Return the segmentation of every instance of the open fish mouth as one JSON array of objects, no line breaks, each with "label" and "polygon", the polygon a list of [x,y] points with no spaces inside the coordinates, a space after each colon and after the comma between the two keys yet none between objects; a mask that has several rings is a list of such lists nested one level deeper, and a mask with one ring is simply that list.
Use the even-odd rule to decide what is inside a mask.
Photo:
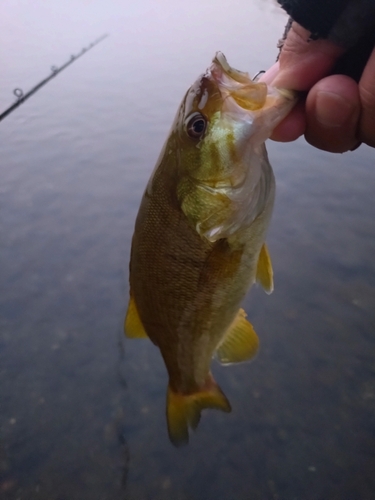
[{"label": "open fish mouth", "polygon": [[215,55],[212,62],[215,65],[219,66],[224,73],[229,77],[239,83],[247,84],[252,81],[248,73],[240,71],[230,66],[225,56],[222,52],[218,51]]},{"label": "open fish mouth", "polygon": [[222,52],[217,52],[214,57],[211,66],[208,71],[222,93],[223,98],[231,97],[239,107],[244,110],[253,111],[262,109],[271,105],[275,105],[280,98],[283,101],[288,100],[295,101],[295,93],[285,89],[276,89],[268,87],[266,83],[252,80],[248,73],[240,71],[230,66],[226,58]]},{"label": "open fish mouth", "polygon": [[231,97],[242,109],[250,111],[260,109],[264,106],[267,98],[267,85],[262,82],[254,82],[246,72],[242,72],[230,66],[222,52],[217,52],[214,57],[209,71],[212,77],[218,86],[224,98]]}]

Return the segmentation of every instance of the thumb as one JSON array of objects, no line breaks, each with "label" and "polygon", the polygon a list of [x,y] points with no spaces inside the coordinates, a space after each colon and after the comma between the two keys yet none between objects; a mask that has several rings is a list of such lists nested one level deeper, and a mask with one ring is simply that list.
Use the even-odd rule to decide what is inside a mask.
[{"label": "thumb", "polygon": [[266,73],[265,81],[268,81],[272,77],[272,85],[284,88],[291,88],[295,90],[302,91],[308,90],[318,81],[329,74],[338,58],[345,52],[345,49],[334,43],[326,39],[310,40],[310,32],[294,22],[293,22],[283,46],[280,56],[278,70],[275,76],[271,74],[269,79]]}]

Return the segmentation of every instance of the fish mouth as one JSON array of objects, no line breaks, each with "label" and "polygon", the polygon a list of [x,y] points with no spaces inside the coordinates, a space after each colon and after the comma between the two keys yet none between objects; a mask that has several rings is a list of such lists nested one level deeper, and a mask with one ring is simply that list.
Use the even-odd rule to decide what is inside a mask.
[{"label": "fish mouth", "polygon": [[248,73],[240,71],[230,66],[225,56],[222,52],[218,51],[215,55],[212,61],[213,65],[221,69],[222,72],[235,81],[239,83],[246,84],[252,81]]},{"label": "fish mouth", "polygon": [[233,99],[240,108],[251,111],[263,108],[267,98],[267,85],[263,82],[254,82],[246,72],[242,72],[230,66],[227,60],[222,52],[217,52],[214,57],[209,71],[213,79],[219,88],[224,99],[230,97]]}]

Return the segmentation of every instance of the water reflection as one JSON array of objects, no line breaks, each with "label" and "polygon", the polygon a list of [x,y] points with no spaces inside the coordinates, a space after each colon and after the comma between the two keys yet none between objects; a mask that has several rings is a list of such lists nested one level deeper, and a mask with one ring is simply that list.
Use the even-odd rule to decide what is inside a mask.
[{"label": "water reflection", "polygon": [[265,301],[261,290],[254,288],[244,303],[259,336],[262,348],[255,364],[224,369],[213,365],[214,376],[225,393],[230,394],[233,413],[207,412],[188,448],[176,450],[167,441],[164,409],[166,373],[157,348],[148,342],[126,343],[121,373],[129,386],[125,389],[119,379],[119,353],[118,342],[128,296],[127,267],[133,225],[142,193],[184,91],[217,49],[223,50],[235,67],[256,71],[272,63],[285,18],[271,2],[238,0],[232,8],[218,8],[217,1],[155,4],[143,0],[129,10],[120,2],[33,2],[32,7],[6,0],[0,22],[3,44],[0,109],[9,105],[9,88],[31,88],[51,62],[61,60],[83,42],[107,31],[112,35],[1,122],[0,361],[0,492],[6,500],[164,499],[271,498],[315,498],[371,499],[374,491],[374,326],[375,276],[373,258],[375,252],[373,187],[375,182],[374,151],[362,146],[355,153],[336,156],[316,151],[301,141],[290,145],[269,144],[269,151],[277,182],[277,199],[268,240],[275,273],[275,292]]}]

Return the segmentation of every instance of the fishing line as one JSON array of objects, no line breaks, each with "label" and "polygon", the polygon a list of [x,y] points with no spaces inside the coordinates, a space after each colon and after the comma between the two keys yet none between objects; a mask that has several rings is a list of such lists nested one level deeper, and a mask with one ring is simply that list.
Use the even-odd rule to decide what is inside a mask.
[{"label": "fishing line", "polygon": [[68,66],[74,62],[80,57],[86,53],[103,40],[110,35],[104,34],[93,42],[87,47],[83,47],[80,53],[76,55],[72,55],[69,61],[68,61],[59,68],[55,66],[51,66],[51,75],[41,81],[25,94],[21,88],[17,88],[13,90],[13,93],[17,99],[15,103],[13,104],[0,114],[0,121],[1,121],[42,87],[58,74],[62,71]]}]

